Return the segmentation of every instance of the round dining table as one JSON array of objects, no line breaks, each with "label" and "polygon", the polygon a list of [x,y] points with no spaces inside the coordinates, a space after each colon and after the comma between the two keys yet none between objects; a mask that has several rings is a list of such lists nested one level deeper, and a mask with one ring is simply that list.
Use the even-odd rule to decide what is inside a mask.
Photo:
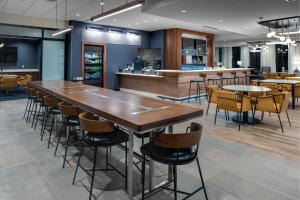
[{"label": "round dining table", "polygon": [[[248,95],[249,92],[261,92],[265,93],[271,91],[271,89],[266,87],[257,86],[245,85],[226,85],[222,87],[223,89],[235,92],[238,94]],[[246,123],[251,124],[260,123],[260,120],[256,118],[249,117],[248,114],[249,114],[248,112],[244,112],[243,114],[243,118],[241,120],[242,123]],[[231,120],[239,122],[240,121],[238,116],[233,116]]]}]

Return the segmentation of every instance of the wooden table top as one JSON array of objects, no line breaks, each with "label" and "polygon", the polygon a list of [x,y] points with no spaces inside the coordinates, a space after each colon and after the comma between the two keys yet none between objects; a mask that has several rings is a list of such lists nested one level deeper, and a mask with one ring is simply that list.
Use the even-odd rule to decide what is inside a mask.
[{"label": "wooden table top", "polygon": [[285,84],[296,84],[300,83],[300,80],[295,80],[279,79],[266,79],[264,80],[257,80],[257,82],[264,83],[270,83]]},{"label": "wooden table top", "polygon": [[266,92],[271,91],[271,89],[266,87],[257,86],[243,85],[227,85],[222,87],[223,89],[235,91],[240,92]]},{"label": "wooden table top", "polygon": [[203,109],[168,102],[132,94],[110,90],[108,89],[91,86],[76,82],[64,81],[36,81],[30,83],[31,86],[39,89],[59,98],[100,116],[138,132],[141,132],[189,120],[202,115]]}]

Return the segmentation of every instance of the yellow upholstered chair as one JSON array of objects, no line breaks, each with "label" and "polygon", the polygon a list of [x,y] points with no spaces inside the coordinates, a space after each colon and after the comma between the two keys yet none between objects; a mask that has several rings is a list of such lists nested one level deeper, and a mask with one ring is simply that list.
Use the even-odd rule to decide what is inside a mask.
[{"label": "yellow upholstered chair", "polygon": [[272,90],[266,93],[268,94],[266,95],[270,95],[275,94],[281,91],[281,88],[278,84],[274,83],[259,83],[259,86],[264,87],[270,88]]},{"label": "yellow upholstered chair", "polygon": [[218,85],[210,85],[212,86],[208,86],[207,89],[208,101],[208,105],[206,115],[207,117],[210,106],[211,102],[213,104],[217,104],[217,91],[220,91],[221,90]]},{"label": "yellow upholstered chair", "polygon": [[23,76],[20,78],[19,78],[17,82],[18,86],[27,86],[30,81],[32,81],[32,75],[26,75],[25,77]]},{"label": "yellow upholstered chair", "polygon": [[275,113],[279,116],[278,117],[282,131],[283,132],[284,132],[280,116],[280,113],[285,112],[290,126],[291,126],[290,119],[289,121],[289,116],[287,111],[290,97],[291,96],[289,92],[281,92],[283,93],[273,94],[275,95],[262,96],[258,98],[258,101],[255,107],[256,112],[257,111],[261,111],[262,113],[262,118],[261,118],[263,121],[263,116],[264,112]]},{"label": "yellow upholstered chair", "polygon": [[8,92],[9,91],[7,90],[16,89],[17,85],[17,79],[16,77],[8,76],[3,76],[1,80],[1,90],[5,90],[7,94]]},{"label": "yellow upholstered chair", "polygon": [[230,111],[232,112],[236,112],[238,114],[239,120],[239,131],[240,129],[240,125],[242,118],[242,113],[245,112],[252,111],[252,107],[249,96],[241,95],[241,98],[239,98],[237,94],[233,92],[222,91],[218,91],[217,94],[217,106],[215,114],[215,123],[216,125],[217,114],[219,109],[221,109],[227,111],[225,114]]}]

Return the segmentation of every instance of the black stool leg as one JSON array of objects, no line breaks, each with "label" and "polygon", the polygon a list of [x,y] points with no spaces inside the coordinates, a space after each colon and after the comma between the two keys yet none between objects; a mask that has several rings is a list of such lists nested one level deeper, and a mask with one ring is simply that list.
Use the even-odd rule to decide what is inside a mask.
[{"label": "black stool leg", "polygon": [[191,90],[192,82],[190,82],[189,93],[188,103],[189,103],[191,96]]},{"label": "black stool leg", "polygon": [[67,132],[66,130],[67,137],[67,141],[65,151],[63,165],[63,167],[64,169],[65,165],[67,154],[69,142],[70,134],[70,127],[68,126],[66,126]]},{"label": "black stool leg", "polygon": [[28,98],[25,110],[23,116],[23,120],[25,118],[28,108],[30,100],[29,98]]},{"label": "black stool leg", "polygon": [[50,146],[50,143],[53,129],[54,124],[54,120],[55,116],[53,114],[52,118],[52,122],[49,134],[49,136],[47,148],[51,147]]},{"label": "black stool leg", "polygon": [[145,190],[145,156],[143,153],[142,158],[142,200],[144,200]]},{"label": "black stool leg", "polygon": [[43,137],[47,126],[48,120],[50,116],[48,112],[48,110],[45,116],[46,120],[45,118],[45,122],[41,133],[41,142],[43,139]]},{"label": "black stool leg", "polygon": [[201,170],[200,163],[198,158],[197,156],[196,160],[199,172],[201,181],[202,184],[205,197],[206,200],[208,200],[207,194],[204,182]]},{"label": "black stool leg", "polygon": [[93,168],[92,176],[91,185],[89,197],[89,200],[91,200],[92,196],[93,187],[94,183],[95,172],[96,166],[97,153],[98,149],[99,148],[95,147],[94,157]]},{"label": "black stool leg", "polygon": [[128,182],[127,184],[128,177],[128,173],[127,162],[128,164],[127,158],[128,160],[127,155],[127,142],[125,142],[125,187],[127,190],[128,184],[127,186]]},{"label": "black stool leg", "polygon": [[55,157],[58,149],[59,144],[61,139],[62,131],[64,127],[64,125],[62,125],[59,135],[59,136],[56,146],[54,154],[54,158]]},{"label": "black stool leg", "polygon": [[84,147],[84,142],[82,142],[82,144],[78,159],[75,171],[72,183],[74,185],[76,178],[77,173],[80,162],[80,161]]},{"label": "black stool leg", "polygon": [[175,165],[173,166],[174,180],[174,199],[177,200],[177,166]]}]

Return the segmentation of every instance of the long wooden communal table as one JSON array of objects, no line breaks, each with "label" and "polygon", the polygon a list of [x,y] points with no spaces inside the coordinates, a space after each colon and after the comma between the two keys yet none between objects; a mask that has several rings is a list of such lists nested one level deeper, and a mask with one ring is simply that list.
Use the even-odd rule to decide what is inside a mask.
[{"label": "long wooden communal table", "polygon": [[[141,133],[154,130],[163,127],[168,127],[169,133],[172,133],[173,129],[172,125],[189,120],[202,115],[204,110],[198,108],[182,105],[150,98],[122,92],[119,92],[111,90],[68,81],[36,81],[34,82],[30,82],[29,85],[52,95],[58,98],[80,107],[85,110],[91,112],[116,123],[121,126],[126,127],[129,131],[128,167],[128,194],[130,199],[133,199],[133,144],[133,133]],[[154,172],[153,161],[150,161],[150,178],[149,182],[150,186],[150,190],[154,188],[152,180]],[[172,178],[171,168],[169,165],[169,182]]]}]

